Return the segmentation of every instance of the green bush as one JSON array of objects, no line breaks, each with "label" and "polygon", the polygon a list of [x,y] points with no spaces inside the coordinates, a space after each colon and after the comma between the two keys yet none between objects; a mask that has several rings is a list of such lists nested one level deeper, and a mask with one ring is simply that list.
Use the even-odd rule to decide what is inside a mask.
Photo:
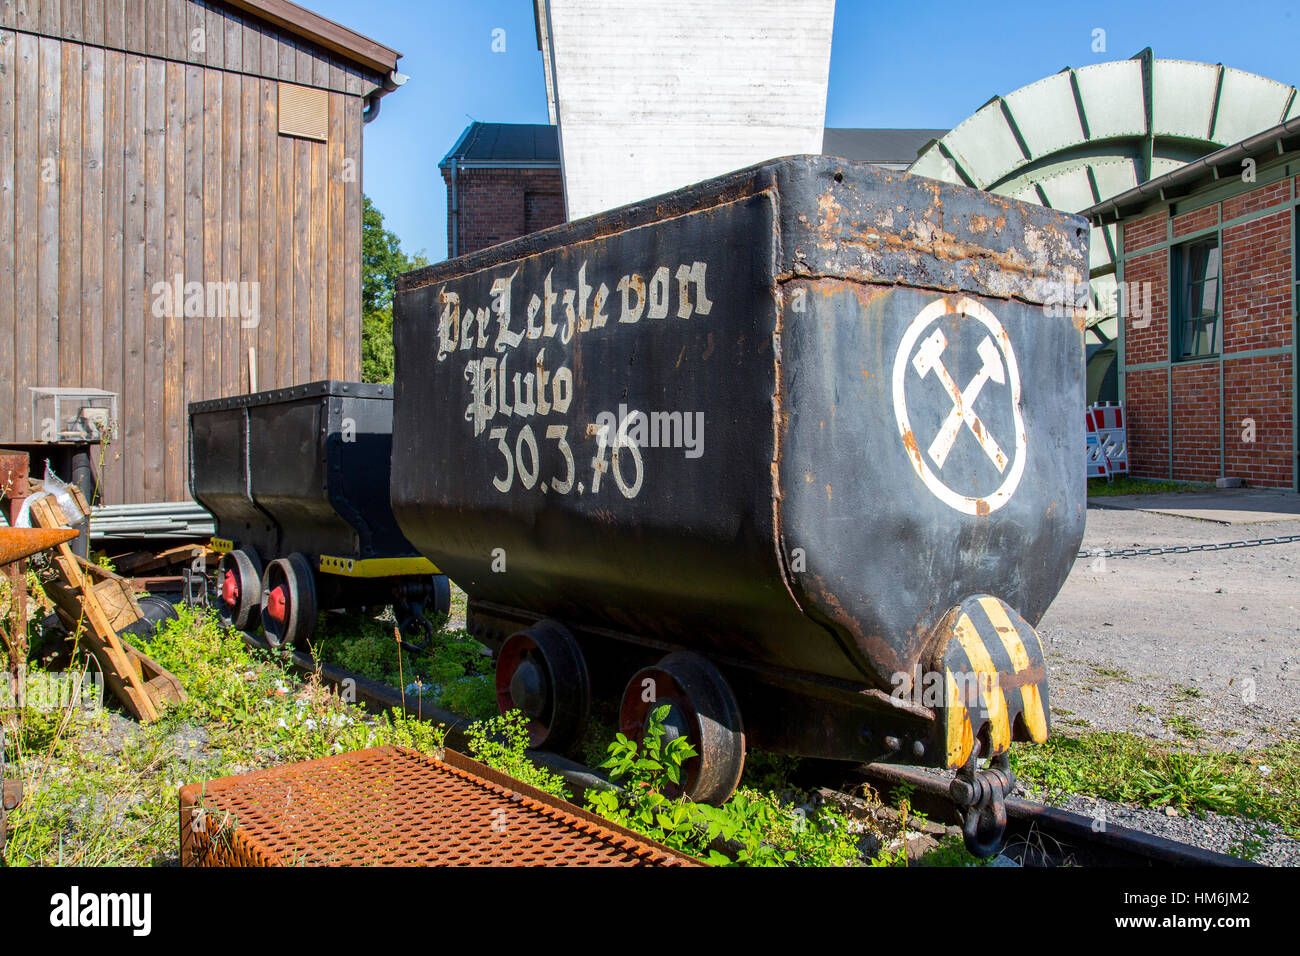
[{"label": "green bush", "polygon": [[743,787],[718,808],[667,795],[683,782],[684,764],[698,754],[683,736],[664,742],[662,722],[668,711],[668,704],[654,710],[640,745],[619,732],[608,748],[608,758],[602,765],[620,789],[587,792],[588,807],[607,819],[641,833],[669,847],[717,865],[778,866],[844,866],[858,863],[857,841],[840,813],[826,806],[809,814],[770,795]]}]

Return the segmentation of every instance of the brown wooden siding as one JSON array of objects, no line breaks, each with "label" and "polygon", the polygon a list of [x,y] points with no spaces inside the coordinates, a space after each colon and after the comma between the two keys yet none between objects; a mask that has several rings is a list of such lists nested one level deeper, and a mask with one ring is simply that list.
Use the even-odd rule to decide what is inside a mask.
[{"label": "brown wooden siding", "polygon": [[[106,503],[177,500],[188,497],[186,406],[192,401],[246,392],[250,388],[249,349],[255,350],[257,388],[268,389],[328,377],[354,380],[360,376],[361,97],[336,90],[358,86],[345,66],[301,49],[218,4],[153,0],[64,0],[60,3],[0,1],[0,443],[33,441],[29,386],[101,387],[118,393],[119,435],[104,451],[100,479]],[[181,275],[186,283],[249,283],[258,290],[260,322],[246,329],[238,316],[179,316],[161,308],[157,288]],[[329,140],[316,142],[278,135],[277,84],[280,77],[329,89]],[[183,55],[183,38],[201,22],[209,38],[203,61]]]},{"label": "brown wooden siding", "polygon": [[[366,95],[382,82],[383,77],[315,44],[289,34],[219,0],[0,0],[0,27],[137,54],[314,86],[354,95]],[[256,56],[262,45],[269,45],[278,53],[273,59]],[[284,57],[277,55],[282,49],[291,55]],[[244,54],[247,45],[253,55]]]}]

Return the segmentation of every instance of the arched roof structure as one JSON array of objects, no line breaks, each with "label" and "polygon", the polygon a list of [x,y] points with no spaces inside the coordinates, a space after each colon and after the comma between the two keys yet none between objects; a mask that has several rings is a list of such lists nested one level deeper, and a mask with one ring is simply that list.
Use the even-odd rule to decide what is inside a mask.
[{"label": "arched roof structure", "polygon": [[[1078,212],[1260,131],[1300,114],[1300,98],[1295,87],[1220,64],[1156,58],[1149,48],[1132,58],[1064,70],[1003,96],[995,96],[969,118],[923,149],[908,172],[982,189],[1069,212]],[[1090,264],[1094,293],[1101,307],[1094,323],[1110,317],[1103,304],[1113,302],[1117,226],[1093,226]]]}]

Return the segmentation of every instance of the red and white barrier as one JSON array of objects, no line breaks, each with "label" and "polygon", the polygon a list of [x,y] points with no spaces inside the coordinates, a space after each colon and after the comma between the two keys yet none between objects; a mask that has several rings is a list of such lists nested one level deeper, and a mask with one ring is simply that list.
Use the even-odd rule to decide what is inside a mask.
[{"label": "red and white barrier", "polygon": [[1089,406],[1086,411],[1087,437],[1086,453],[1088,477],[1109,477],[1117,474],[1128,475],[1128,453],[1123,404],[1102,403]]}]

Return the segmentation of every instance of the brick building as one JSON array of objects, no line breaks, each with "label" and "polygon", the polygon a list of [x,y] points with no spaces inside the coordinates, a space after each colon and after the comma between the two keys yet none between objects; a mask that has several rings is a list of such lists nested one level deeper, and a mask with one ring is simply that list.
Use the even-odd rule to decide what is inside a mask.
[{"label": "brick building", "polygon": [[557,136],[553,126],[541,124],[510,124],[472,122],[439,166],[448,189],[448,257],[452,258],[566,221]]},{"label": "brick building", "polygon": [[1121,290],[1120,389],[1127,406],[1130,467],[1134,476],[1191,481],[1238,478],[1252,486],[1296,489],[1300,468],[1297,440],[1297,255],[1297,204],[1300,198],[1300,118],[1295,118],[1150,181],[1084,211],[1095,225],[1119,223],[1121,239],[1116,263]]},{"label": "brick building", "polygon": [[[452,258],[566,221],[565,199],[556,127],[543,124],[472,123],[464,132],[439,166],[447,187],[448,256]],[[920,150],[946,131],[936,129],[825,129],[823,152],[896,170],[905,169]]]}]

